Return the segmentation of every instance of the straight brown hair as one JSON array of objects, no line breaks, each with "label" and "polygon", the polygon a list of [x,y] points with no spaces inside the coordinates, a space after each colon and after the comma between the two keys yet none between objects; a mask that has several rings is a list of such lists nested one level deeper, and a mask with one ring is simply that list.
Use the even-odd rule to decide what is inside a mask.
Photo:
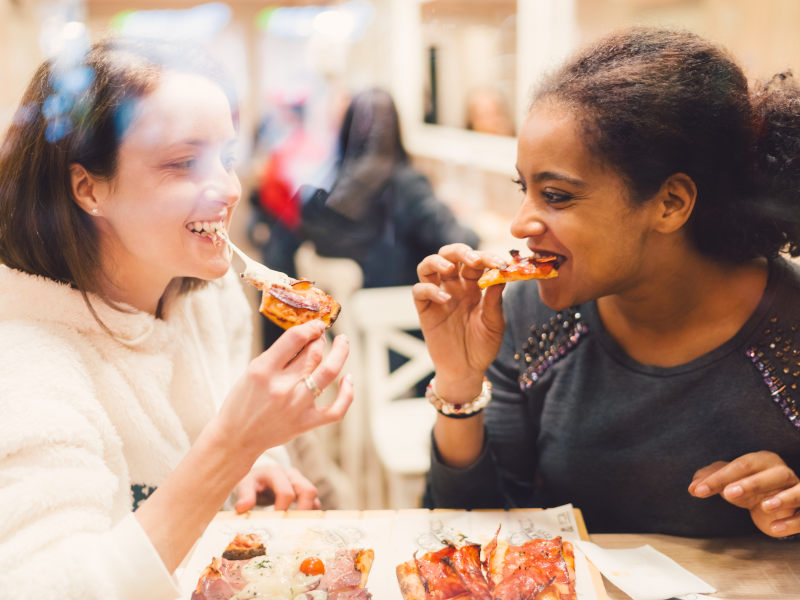
[{"label": "straight brown hair", "polygon": [[[94,44],[80,63],[65,66],[54,60],[45,61],[36,71],[24,94],[0,149],[0,261],[9,267],[71,285],[82,293],[94,315],[86,293],[102,294],[98,233],[93,221],[76,203],[71,187],[70,165],[78,163],[95,177],[111,180],[115,174],[120,143],[130,123],[136,102],[156,89],[165,70],[178,71],[202,75],[220,85],[229,99],[234,123],[238,127],[237,105],[233,87],[222,69],[199,49],[161,42],[110,38]],[[203,280],[183,277],[178,288],[183,293],[206,284]],[[115,307],[107,297],[103,300]]]}]

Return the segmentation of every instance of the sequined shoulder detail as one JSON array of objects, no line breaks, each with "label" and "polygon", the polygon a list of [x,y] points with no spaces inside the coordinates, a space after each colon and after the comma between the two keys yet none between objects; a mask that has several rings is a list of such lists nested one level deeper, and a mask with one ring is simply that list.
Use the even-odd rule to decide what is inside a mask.
[{"label": "sequined shoulder detail", "polygon": [[557,313],[546,323],[532,326],[531,333],[523,347],[522,354],[515,354],[515,360],[521,361],[522,365],[519,381],[520,387],[524,390],[530,388],[545,372],[550,366],[562,358],[577,345],[581,338],[588,330],[580,312],[573,308],[568,310]]},{"label": "sequined shoulder detail", "polygon": [[747,349],[746,354],[761,374],[774,402],[793,426],[800,431],[800,350],[800,335],[798,335],[798,325],[794,324],[787,326],[783,325],[776,316],[772,316],[763,332],[759,343]]}]

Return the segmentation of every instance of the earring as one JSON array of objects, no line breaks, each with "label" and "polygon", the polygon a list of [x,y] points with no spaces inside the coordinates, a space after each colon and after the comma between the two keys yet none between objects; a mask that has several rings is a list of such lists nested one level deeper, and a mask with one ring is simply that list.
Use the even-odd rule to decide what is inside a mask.
[{"label": "earring", "polygon": [[96,216],[99,215],[99,210],[97,208],[93,208],[92,210],[91,208],[91,213]]}]

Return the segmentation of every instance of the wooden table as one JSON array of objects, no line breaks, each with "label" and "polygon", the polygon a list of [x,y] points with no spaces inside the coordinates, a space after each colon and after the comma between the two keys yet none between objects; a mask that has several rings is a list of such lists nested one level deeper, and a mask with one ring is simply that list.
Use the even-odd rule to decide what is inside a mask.
[{"label": "wooden table", "polygon": [[[707,539],[685,538],[654,534],[587,534],[580,510],[576,510],[575,515],[581,537],[608,549],[629,548],[650,545],[715,587],[718,591],[711,597],[721,600],[800,600],[800,540],[774,540],[762,535],[743,538],[725,538]],[[243,515],[221,512],[215,520],[245,520],[263,518],[320,518],[359,519],[393,515],[397,511],[292,511],[287,513],[270,511],[254,511]],[[628,596],[599,574],[595,569],[591,572],[599,600],[630,600]],[[424,511],[403,511],[408,512],[428,512]],[[444,513],[457,511],[439,511]]]},{"label": "wooden table", "polygon": [[[652,534],[590,534],[591,541],[606,549],[631,548],[648,544],[715,587],[718,591],[712,597],[727,600],[800,600],[800,540],[774,540],[765,536],[735,538],[695,539]],[[610,600],[629,600],[628,596],[604,578],[605,587]]]}]

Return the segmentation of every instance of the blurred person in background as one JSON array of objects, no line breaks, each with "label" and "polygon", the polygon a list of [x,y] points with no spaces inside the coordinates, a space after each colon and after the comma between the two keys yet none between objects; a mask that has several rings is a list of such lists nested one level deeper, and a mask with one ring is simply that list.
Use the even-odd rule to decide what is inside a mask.
[{"label": "blurred person in background", "polygon": [[[48,60],[35,73],[0,149],[0,378],[4,385],[0,397],[0,590],[22,598],[146,598],[172,600],[180,593],[172,573],[235,489],[238,512],[250,509],[259,493],[272,492],[276,508],[319,508],[318,492],[299,471],[265,458],[264,453],[319,425],[341,420],[353,398],[351,378],[342,378],[335,400],[326,409],[315,406],[316,395],[336,379],[349,352],[346,338],[335,339],[326,355],[323,322],[315,321],[289,329],[270,349],[250,361],[251,310],[216,228],[228,229],[242,189],[233,167],[239,111],[228,79],[206,56],[184,47],[110,39],[97,43],[72,66]],[[76,74],[86,85],[75,87]]]},{"label": "blurred person in background", "polygon": [[478,280],[487,267],[498,267],[506,258],[458,244],[446,246],[421,262],[414,296],[435,372],[427,393],[436,410],[427,501],[429,508],[505,508],[573,504],[581,509],[591,532],[646,532],[705,537],[763,534],[783,538],[800,532],[800,268],[781,254],[800,256],[800,88],[788,72],[754,88],[727,51],[690,32],[637,27],[614,33],[586,48],[540,83],[519,134],[516,166],[522,201],[510,231],[533,252],[557,257],[558,277],[479,288]]},{"label": "blurred person in background", "polygon": [[[301,210],[298,244],[306,240],[313,241],[318,255],[353,259],[363,271],[363,286],[367,288],[412,285],[417,281],[416,265],[424,257],[446,244],[461,242],[475,247],[479,242],[478,235],[469,227],[459,222],[448,206],[437,198],[428,179],[412,165],[402,141],[398,112],[390,93],[375,87],[356,94],[348,106],[341,124],[335,177],[330,193],[304,186],[298,193]],[[266,337],[269,343],[279,332],[268,323]]]},{"label": "blurred person in background", "polygon": [[[335,149],[324,132],[310,131],[307,122],[310,101],[305,96],[280,99],[275,102],[276,108],[269,112],[260,123],[255,140],[254,154],[263,157],[263,163],[259,167],[257,186],[252,192],[250,200],[254,210],[254,218],[250,226],[251,241],[260,249],[263,262],[273,268],[296,278],[297,274],[294,259],[294,253],[302,240],[300,236],[301,200],[297,192],[302,184],[322,186],[330,174],[335,156]],[[255,228],[261,223],[267,226],[267,239],[258,239],[259,233]]]},{"label": "blurred person in background", "polygon": [[467,97],[465,114],[466,128],[471,131],[496,135],[513,136],[515,132],[512,115],[506,100],[498,90],[490,87],[480,87],[470,90]]}]

